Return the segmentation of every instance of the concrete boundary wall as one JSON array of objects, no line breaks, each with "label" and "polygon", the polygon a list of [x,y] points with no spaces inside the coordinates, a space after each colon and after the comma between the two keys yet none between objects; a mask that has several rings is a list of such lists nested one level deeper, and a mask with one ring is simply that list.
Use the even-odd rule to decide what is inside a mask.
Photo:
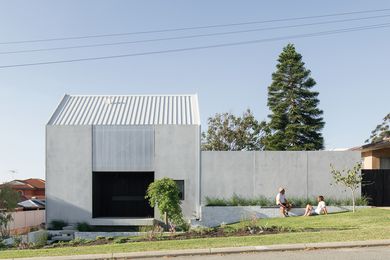
[{"label": "concrete boundary wall", "polygon": [[[307,198],[322,195],[326,197],[343,198],[349,195],[344,188],[337,185],[330,185],[333,181],[330,172],[330,163],[339,169],[350,168],[362,160],[359,152],[351,151],[287,151],[228,152],[216,151],[203,151],[201,154],[201,196],[203,204],[206,197],[229,198],[235,194],[249,198],[260,196],[271,198],[275,197],[279,186],[286,187],[287,196]],[[356,193],[360,197],[360,190]]]}]

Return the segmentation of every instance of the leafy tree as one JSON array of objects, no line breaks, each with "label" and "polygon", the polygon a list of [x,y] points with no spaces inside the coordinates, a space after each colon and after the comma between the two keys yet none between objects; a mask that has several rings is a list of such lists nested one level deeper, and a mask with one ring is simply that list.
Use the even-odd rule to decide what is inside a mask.
[{"label": "leafy tree", "polygon": [[352,169],[342,170],[336,170],[331,164],[331,173],[335,183],[343,186],[347,188],[351,191],[352,200],[353,212],[355,212],[355,194],[356,190],[360,187],[362,180],[361,171],[362,165],[361,163],[357,163]]},{"label": "leafy tree", "polygon": [[0,236],[4,238],[4,237],[8,237],[10,233],[9,226],[10,222],[14,219],[12,217],[12,213],[15,209],[17,205],[19,198],[19,194],[15,191],[8,185],[4,184],[0,186]]},{"label": "leafy tree", "polygon": [[370,138],[365,141],[366,143],[371,142],[369,143],[374,143],[379,142],[383,140],[389,140],[390,138],[390,113],[383,118],[383,122],[381,124],[377,125],[375,129],[371,132],[371,134]]},{"label": "leafy tree", "polygon": [[261,142],[263,134],[264,123],[259,123],[255,118],[252,112],[248,108],[241,117],[228,113],[216,114],[215,116],[208,119],[208,131],[202,133],[202,149],[210,151],[241,151],[262,150],[262,144]]},{"label": "leafy tree", "polygon": [[311,90],[316,83],[314,79],[310,77],[311,71],[305,68],[301,54],[297,53],[293,44],[288,44],[283,50],[278,59],[277,69],[272,75],[272,83],[268,88],[268,106],[271,112],[269,116],[270,120],[267,125],[264,141],[265,150],[319,150],[324,148],[324,141],[321,132],[324,126],[324,122],[322,117],[323,111],[318,108],[319,101],[318,96],[319,93]]},{"label": "leafy tree", "polygon": [[167,215],[168,221],[176,225],[183,225],[185,221],[184,222],[182,211],[180,205],[180,199],[179,195],[180,191],[175,181],[169,178],[161,178],[163,179],[156,180],[150,184],[147,190],[147,194],[145,198],[149,200],[151,207],[158,207],[161,216]]}]

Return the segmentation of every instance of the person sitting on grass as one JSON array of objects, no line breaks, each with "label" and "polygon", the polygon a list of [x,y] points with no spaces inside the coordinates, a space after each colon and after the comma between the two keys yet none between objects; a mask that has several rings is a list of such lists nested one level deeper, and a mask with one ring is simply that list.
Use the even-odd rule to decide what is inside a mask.
[{"label": "person sitting on grass", "polygon": [[283,217],[288,217],[288,212],[291,208],[291,205],[287,200],[285,196],[285,189],[281,187],[279,188],[279,192],[276,197],[276,206],[277,204],[280,208],[280,212]]},{"label": "person sitting on grass", "polygon": [[309,204],[306,207],[305,213],[304,216],[319,215],[323,213],[324,213],[326,216],[328,212],[327,211],[326,205],[323,196],[318,196],[317,198],[318,204],[316,208],[317,209],[313,209],[313,206]]}]

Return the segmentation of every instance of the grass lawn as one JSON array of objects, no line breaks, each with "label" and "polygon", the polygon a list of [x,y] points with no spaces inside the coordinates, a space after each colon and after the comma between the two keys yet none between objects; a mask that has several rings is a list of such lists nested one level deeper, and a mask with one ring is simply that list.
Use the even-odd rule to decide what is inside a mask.
[{"label": "grass lawn", "polygon": [[[297,243],[320,242],[386,239],[390,239],[390,210],[378,209],[361,209],[355,213],[343,213],[331,214],[326,216],[304,217],[294,217],[278,219],[264,219],[258,220],[258,225],[273,225],[282,226],[288,228],[299,229],[314,228],[313,232],[294,232],[279,234],[259,235],[236,237],[206,238],[201,239],[173,240],[149,242],[137,242],[122,244],[111,244],[96,246],[90,246],[68,247],[48,249],[22,250],[10,250],[0,251],[0,258],[11,258],[41,256],[75,255],[80,254],[89,254],[146,251],[198,248],[263,245]],[[242,227],[249,223],[237,223],[227,227],[233,229]]]}]

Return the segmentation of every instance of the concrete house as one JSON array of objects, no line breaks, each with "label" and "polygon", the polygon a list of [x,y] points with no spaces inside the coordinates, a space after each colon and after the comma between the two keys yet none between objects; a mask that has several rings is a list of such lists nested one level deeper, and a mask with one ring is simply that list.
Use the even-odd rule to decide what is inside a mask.
[{"label": "concrete house", "polygon": [[169,177],[176,180],[182,191],[182,207],[186,217],[199,215],[200,189],[200,124],[197,95],[92,96],[75,96],[65,95],[46,127],[46,173],[47,223],[58,218],[73,223],[86,221],[92,225],[148,225],[157,217],[158,211],[152,209],[144,198],[147,186],[155,179]]},{"label": "concrete house", "polygon": [[70,223],[87,222],[92,225],[121,226],[152,224],[154,219],[159,218],[157,210],[153,210],[144,198],[147,187],[153,180],[168,176],[176,181],[181,190],[182,208],[186,219],[202,218],[202,210],[206,197],[228,198],[235,194],[245,197],[265,196],[273,199],[279,186],[286,186],[288,196],[309,198],[321,195],[338,198],[348,196],[344,189],[335,185],[331,186],[330,163],[337,168],[350,168],[361,160],[359,151],[297,151],[291,152],[269,151],[244,151],[240,152],[200,151],[201,135],[198,101],[197,95],[140,95],[118,96],[81,96],[65,95],[46,127],[46,201],[47,223],[56,219],[64,220]]}]

